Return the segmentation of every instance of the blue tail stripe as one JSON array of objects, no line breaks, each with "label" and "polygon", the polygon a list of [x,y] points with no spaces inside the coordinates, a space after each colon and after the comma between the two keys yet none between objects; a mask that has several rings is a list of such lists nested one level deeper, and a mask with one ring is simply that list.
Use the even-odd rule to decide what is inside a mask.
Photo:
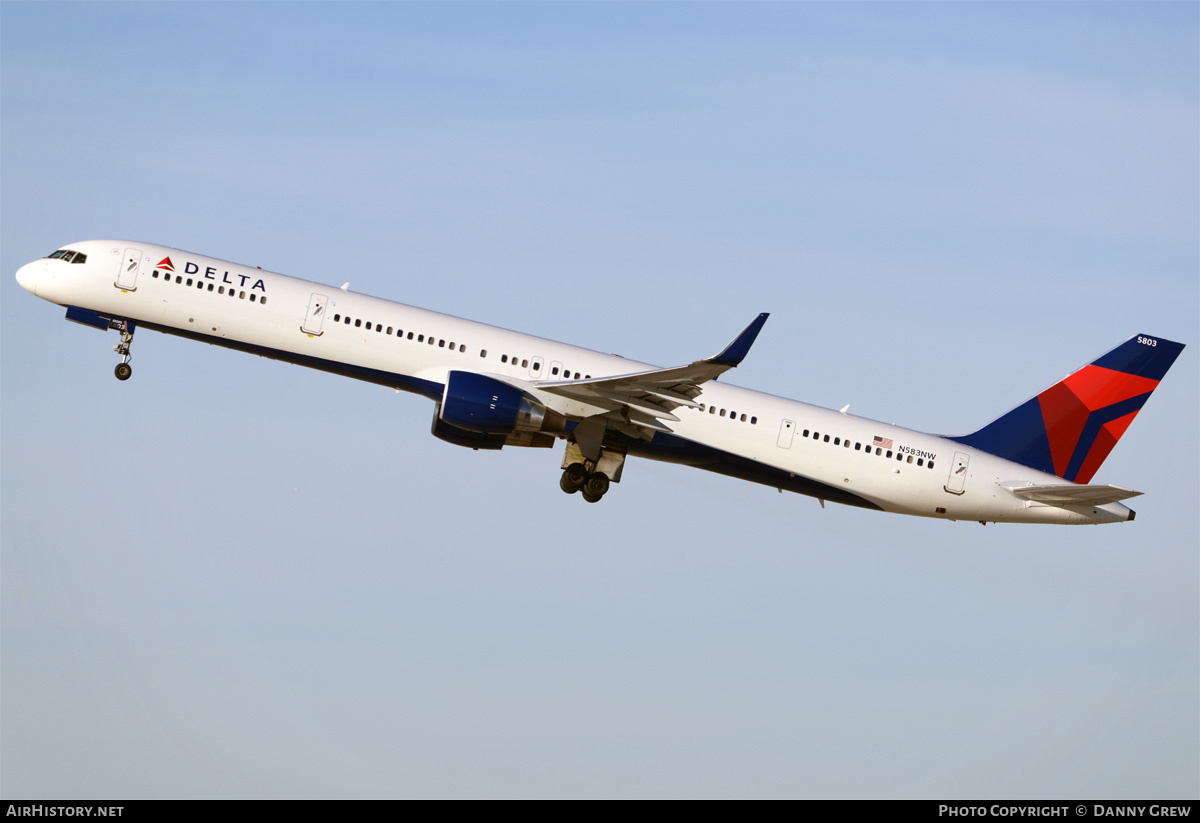
[{"label": "blue tail stripe", "polygon": [[1183,349],[1183,344],[1149,335],[1136,335],[1095,361],[1093,365],[1160,381],[1165,375]]},{"label": "blue tail stripe", "polygon": [[1038,398],[1034,397],[1015,409],[975,432],[967,435],[951,437],[949,439],[1047,473],[1054,474],[1053,459]]}]

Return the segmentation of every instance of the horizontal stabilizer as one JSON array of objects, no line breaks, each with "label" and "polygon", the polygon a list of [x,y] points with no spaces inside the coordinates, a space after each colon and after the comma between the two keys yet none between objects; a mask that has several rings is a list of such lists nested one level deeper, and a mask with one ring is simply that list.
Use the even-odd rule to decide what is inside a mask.
[{"label": "horizontal stabilizer", "polygon": [[1077,505],[1100,506],[1140,495],[1142,492],[1113,485],[1067,485],[1063,484],[1041,485],[1022,485],[1000,483],[1001,487],[1009,491],[1019,498],[1054,506]]}]

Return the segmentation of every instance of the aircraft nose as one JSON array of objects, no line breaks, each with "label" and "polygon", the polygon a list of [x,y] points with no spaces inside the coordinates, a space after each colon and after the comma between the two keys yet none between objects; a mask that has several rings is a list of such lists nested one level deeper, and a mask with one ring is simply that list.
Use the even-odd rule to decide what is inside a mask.
[{"label": "aircraft nose", "polygon": [[40,270],[40,261],[34,263],[30,263],[20,268],[16,274],[16,280],[26,290],[36,295],[37,293],[37,283]]}]

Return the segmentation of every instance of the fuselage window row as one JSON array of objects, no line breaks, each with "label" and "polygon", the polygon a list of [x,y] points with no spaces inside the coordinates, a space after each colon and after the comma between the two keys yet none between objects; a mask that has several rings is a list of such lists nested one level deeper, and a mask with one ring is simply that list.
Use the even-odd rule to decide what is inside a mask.
[{"label": "fuselage window row", "polygon": [[701,404],[698,410],[702,413],[707,409],[708,413],[721,416],[739,422],[748,422],[752,425],[757,425],[757,416],[752,416],[748,417],[746,413],[739,414],[735,411],[725,409],[714,406],[708,406]]},{"label": "fuselage window row", "polygon": [[[898,462],[914,463],[914,456],[871,444],[867,444],[864,449],[862,442],[854,442],[854,451],[862,451],[867,454],[871,454],[873,449],[875,455],[890,459],[894,456]],[[802,433],[802,437],[832,444],[836,446],[840,445],[846,448],[850,447],[851,443],[848,439],[844,440],[839,437],[833,437],[831,442],[831,436],[827,434],[822,436],[819,432],[804,429]],[[934,461],[919,457],[915,459],[915,465],[934,469]]]},{"label": "fuselage window row", "polygon": [[[381,324],[335,313],[333,320],[337,323],[341,323],[370,331],[374,330],[378,334],[394,335],[397,339],[404,339],[406,334],[403,330]],[[465,344],[458,344],[452,340],[448,342],[443,338],[437,338],[408,331],[407,340],[414,340],[419,343],[425,343],[465,354],[467,350]],[[486,356],[486,350],[482,350],[480,356]]]},{"label": "fuselage window row", "polygon": [[[224,285],[214,287],[213,283],[205,283],[202,279],[184,278],[180,275],[175,275],[173,283],[190,287],[195,286],[198,290],[212,292],[222,295],[227,294],[236,299],[247,299],[265,306],[267,299],[266,295],[260,296],[253,292],[248,295],[246,291],[231,288],[227,291]],[[172,276],[170,272],[153,269],[151,277],[155,279],[161,279],[167,283],[172,283]]]}]

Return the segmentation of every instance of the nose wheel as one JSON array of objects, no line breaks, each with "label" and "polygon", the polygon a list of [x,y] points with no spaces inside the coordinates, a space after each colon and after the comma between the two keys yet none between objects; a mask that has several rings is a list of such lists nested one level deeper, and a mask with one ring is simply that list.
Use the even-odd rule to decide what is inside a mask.
[{"label": "nose wheel", "polygon": [[121,321],[119,326],[121,342],[113,348],[124,359],[114,368],[114,373],[117,379],[121,381],[128,380],[132,374],[132,369],[129,363],[131,356],[131,346],[134,330],[132,324],[127,321]]}]

